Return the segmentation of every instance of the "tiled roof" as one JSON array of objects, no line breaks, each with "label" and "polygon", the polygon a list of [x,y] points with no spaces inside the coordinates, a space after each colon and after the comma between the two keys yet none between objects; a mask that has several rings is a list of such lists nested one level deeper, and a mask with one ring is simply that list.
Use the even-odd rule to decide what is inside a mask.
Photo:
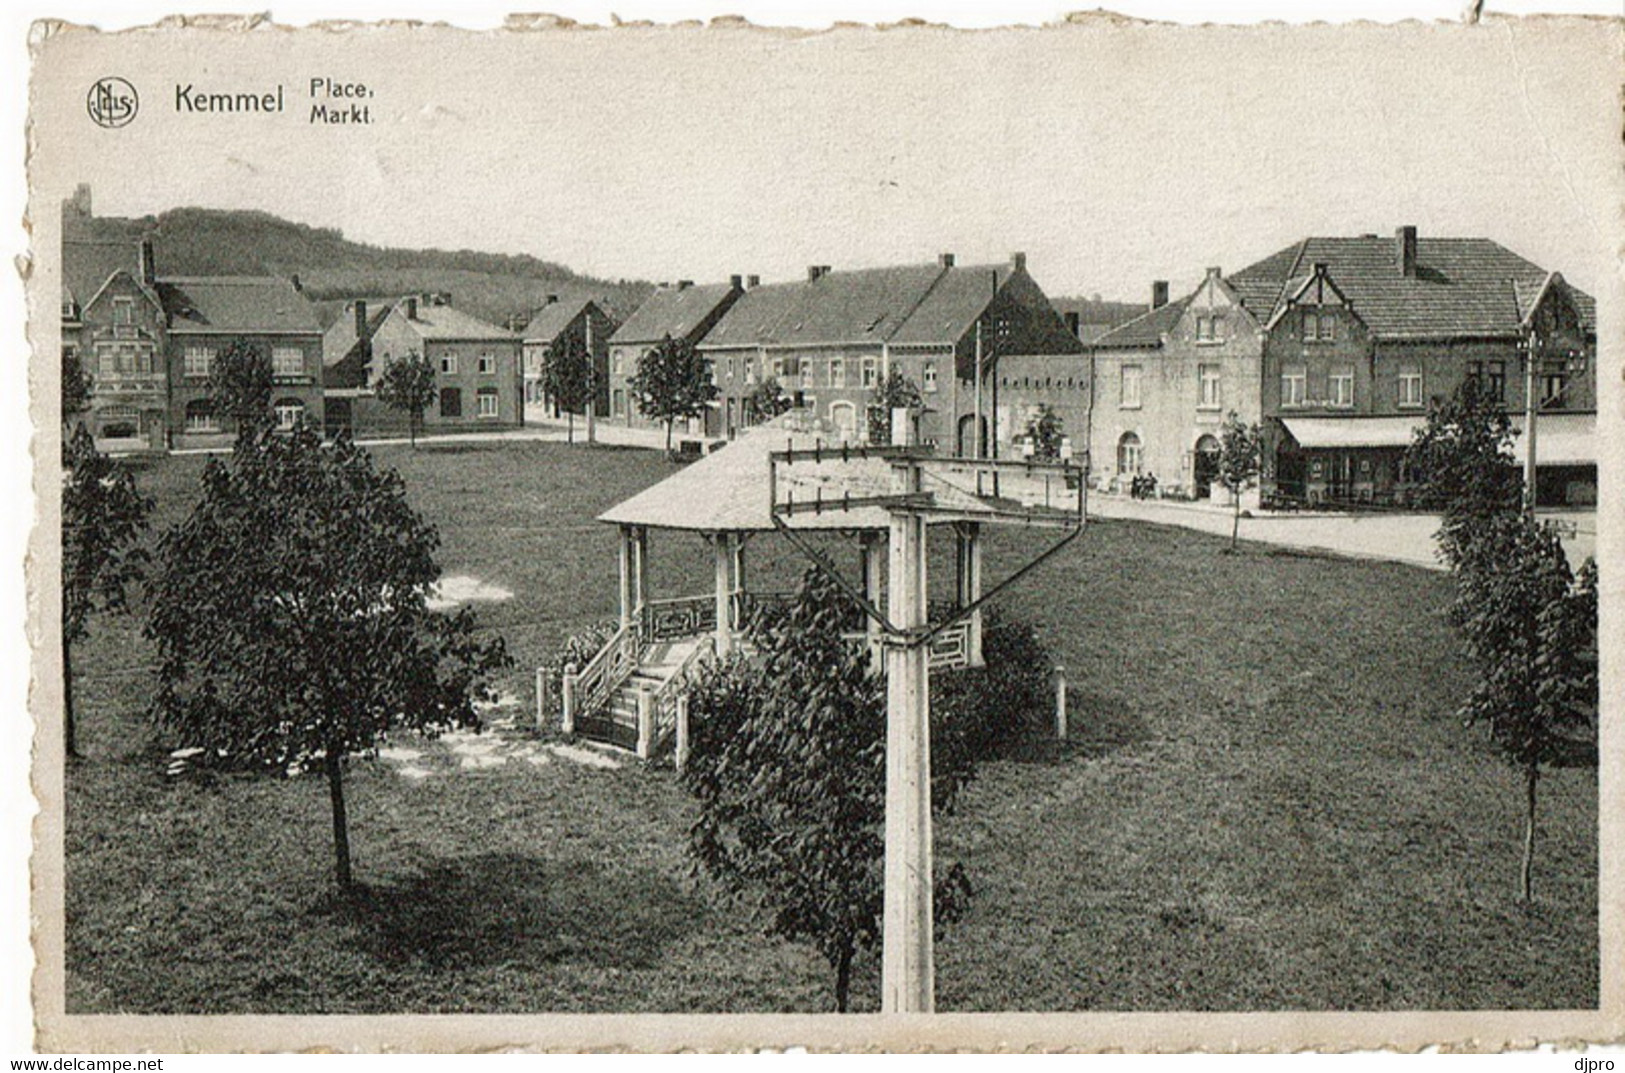
[{"label": "tiled roof", "polygon": [[805,291],[808,285],[805,280],[756,286],[744,292],[739,298],[706,334],[701,344],[705,349],[749,347],[779,343],[778,329],[781,324],[794,323],[799,311],[806,299]]},{"label": "tiled roof", "polygon": [[535,313],[520,334],[521,338],[528,341],[550,342],[568,327],[591,303],[591,299],[583,296],[549,303]]},{"label": "tiled roof", "polygon": [[744,293],[704,338],[706,348],[765,345],[772,346],[808,346],[886,342],[894,339],[946,271],[935,263],[825,273],[817,278],[758,287]]},{"label": "tiled roof", "polygon": [[121,269],[128,271],[133,279],[139,271],[139,255],[137,245],[127,242],[85,241],[64,240],[62,244],[62,280],[64,301],[70,299],[82,306],[88,303],[115,272]]},{"label": "tiled roof", "polygon": [[321,333],[315,308],[287,279],[276,277],[221,277],[168,277],[157,280],[157,287],[173,332],[296,332]]},{"label": "tiled roof", "polygon": [[[1518,330],[1527,307],[1547,279],[1548,272],[1491,240],[1480,238],[1418,238],[1415,273],[1407,277],[1398,270],[1393,237],[1308,238],[1226,278],[1248,309],[1265,322],[1277,314],[1297,281],[1311,273],[1314,264],[1325,263],[1330,279],[1348,299],[1355,313],[1376,336],[1395,338],[1508,335]],[[1589,296],[1569,287],[1587,329],[1595,332],[1594,303]]]},{"label": "tiled roof", "polygon": [[434,304],[419,299],[415,318],[407,319],[404,300],[395,304],[394,311],[400,312],[402,323],[407,325],[422,338],[429,341],[439,340],[446,341],[484,340],[518,341],[519,335],[484,321],[448,304]]},{"label": "tiled roof", "polygon": [[669,336],[675,339],[688,337],[706,321],[733,291],[729,284],[660,288],[611,336],[611,344],[656,343]]},{"label": "tiled roof", "polygon": [[1122,348],[1146,348],[1160,346],[1164,334],[1171,330],[1183,314],[1191,299],[1188,295],[1163,305],[1121,325],[1097,338],[1090,346],[1103,349]]},{"label": "tiled roof", "polygon": [[976,266],[957,266],[945,272],[889,341],[895,344],[955,344],[967,334],[992,302],[998,288],[1004,285],[1011,273],[1010,264]]}]

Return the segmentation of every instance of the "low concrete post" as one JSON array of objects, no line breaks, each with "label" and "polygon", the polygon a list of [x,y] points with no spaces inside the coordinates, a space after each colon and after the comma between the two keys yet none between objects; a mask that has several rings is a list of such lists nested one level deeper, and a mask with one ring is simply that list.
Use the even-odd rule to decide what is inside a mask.
[{"label": "low concrete post", "polygon": [[674,758],[675,767],[680,772],[685,767],[689,751],[690,722],[689,699],[687,695],[678,697],[676,709],[675,751]]},{"label": "low concrete post", "polygon": [[640,759],[647,759],[652,751],[654,715],[654,698],[651,691],[644,689],[637,693],[637,736],[636,752]]},{"label": "low concrete post", "polygon": [[569,735],[574,733],[574,719],[576,703],[577,671],[576,664],[566,664],[561,681],[561,729],[564,734]]},{"label": "low concrete post", "polygon": [[535,675],[536,703],[536,719],[538,730],[546,730],[549,715],[549,704],[552,694],[552,671],[544,666],[538,666]]},{"label": "low concrete post", "polygon": [[1056,665],[1053,673],[1055,693],[1055,709],[1056,731],[1059,740],[1066,740],[1068,735],[1067,714],[1066,677],[1064,665]]}]

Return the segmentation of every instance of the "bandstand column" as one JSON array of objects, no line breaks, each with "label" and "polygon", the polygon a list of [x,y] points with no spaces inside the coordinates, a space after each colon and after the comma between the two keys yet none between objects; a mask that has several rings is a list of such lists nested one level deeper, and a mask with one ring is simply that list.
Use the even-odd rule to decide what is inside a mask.
[{"label": "bandstand column", "polygon": [[733,589],[732,572],[737,537],[733,533],[724,531],[714,534],[712,538],[715,569],[715,629],[716,651],[719,656],[726,656],[732,651],[732,634],[731,609]]},{"label": "bandstand column", "polygon": [[632,527],[623,525],[619,529],[618,563],[619,571],[619,622],[623,629],[631,625],[635,608],[633,596],[633,545],[634,541]]}]

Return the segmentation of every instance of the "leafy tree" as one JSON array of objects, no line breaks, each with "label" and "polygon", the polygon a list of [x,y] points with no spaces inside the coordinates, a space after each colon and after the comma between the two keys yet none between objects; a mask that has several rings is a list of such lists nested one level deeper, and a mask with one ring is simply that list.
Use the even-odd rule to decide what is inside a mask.
[{"label": "leafy tree", "polygon": [[673,424],[676,419],[700,417],[718,393],[712,374],[710,361],[687,340],[668,337],[643,356],[629,384],[641,413],[650,419],[664,421],[666,428],[666,452],[670,455]]},{"label": "leafy tree", "polygon": [[407,414],[409,426],[409,438],[414,449],[423,414],[434,402],[437,384],[435,371],[429,359],[413,350],[403,357],[389,361],[384,367],[375,385],[376,396],[388,409]]},{"label": "leafy tree", "polygon": [[249,340],[234,339],[216,356],[210,372],[209,385],[210,400],[215,410],[233,418],[237,431],[238,443],[245,443],[255,438],[260,430],[270,427],[272,423],[273,376],[271,359],[265,348]]},{"label": "leafy tree", "polygon": [[1232,501],[1233,519],[1230,551],[1234,552],[1238,543],[1242,492],[1256,485],[1261,468],[1262,456],[1262,439],[1259,426],[1245,424],[1233,410],[1228,414],[1221,431],[1217,478],[1219,482],[1229,493]]},{"label": "leafy tree", "polygon": [[891,416],[894,409],[907,408],[912,415],[917,415],[924,407],[923,395],[918,385],[899,370],[893,368],[884,379],[874,388],[868,408],[869,440],[872,444],[889,444],[891,440]]},{"label": "leafy tree", "polygon": [[203,471],[201,496],[188,518],[163,537],[148,627],[160,655],[159,687],[152,706],[156,721],[183,744],[223,753],[228,763],[286,771],[291,768],[324,770],[330,793],[337,883],[347,894],[353,887],[342,767],[347,756],[371,751],[396,727],[431,735],[450,727],[479,725],[473,701],[488,694],[487,677],[509,663],[501,638],[480,642],[471,610],[442,615],[426,608],[426,593],[439,577],[436,531],[411,508],[399,474],[378,468],[344,433],[326,450],[316,432],[301,421],[289,436],[262,432],[226,462],[211,460]]},{"label": "leafy tree", "polygon": [[744,405],[746,413],[752,415],[752,422],[767,422],[789,411],[793,402],[776,377],[770,376],[758,382],[745,398]]},{"label": "leafy tree", "polygon": [[1598,693],[1597,662],[1597,571],[1590,559],[1575,576],[1556,532],[1514,510],[1478,519],[1456,572],[1458,590],[1451,612],[1466,641],[1478,678],[1461,711],[1469,723],[1486,725],[1495,749],[1522,774],[1525,794],[1525,829],[1520,877],[1521,899],[1531,901],[1538,784],[1542,768],[1562,763],[1573,753],[1577,741],[1595,734]]},{"label": "leafy tree", "polygon": [[1034,407],[1029,415],[1026,426],[1026,434],[1034,446],[1033,458],[1040,461],[1055,461],[1060,458],[1062,442],[1064,437],[1063,422],[1051,405],[1044,403]]},{"label": "leafy tree", "polygon": [[567,415],[567,441],[573,443],[573,420],[576,413],[588,411],[595,401],[595,373],[593,361],[583,338],[572,333],[567,333],[555,342],[544,365],[542,379],[544,389]]},{"label": "leafy tree", "polygon": [[[835,972],[835,1008],[849,1009],[853,961],[859,950],[873,950],[880,941],[883,910],[886,703],[883,677],[872,672],[866,651],[841,639],[850,603],[832,582],[813,571],[791,606],[761,615],[754,628],[755,655],[731,657],[702,677],[691,697],[693,739],[682,779],[701,807],[689,835],[690,855],[737,899],[755,903],[768,914],[768,930],[788,940],[812,942]],[[947,809],[975,759],[963,749],[933,754],[933,806]],[[970,885],[957,864],[937,876],[936,920],[946,924],[961,911]]]},{"label": "leafy tree", "polygon": [[65,346],[62,351],[61,390],[61,407],[62,421],[65,426],[89,409],[90,403],[91,381],[83,366],[77,350]]},{"label": "leafy tree", "polygon": [[130,590],[141,580],[149,555],[139,544],[154,503],[139,493],[132,473],[97,451],[91,434],[81,424],[62,447],[62,664],[64,688],[64,736],[67,755],[78,756],[73,695],[72,647],[86,636],[91,612],[127,612]]},{"label": "leafy tree", "polygon": [[1511,449],[1515,433],[1502,403],[1480,388],[1477,380],[1468,378],[1447,402],[1431,409],[1426,426],[1417,434],[1406,455],[1406,469],[1419,484],[1419,505],[1443,512],[1444,521],[1437,535],[1444,560],[1453,568],[1472,554],[1470,543],[1484,528],[1483,522],[1519,511],[1522,500],[1522,477]]}]

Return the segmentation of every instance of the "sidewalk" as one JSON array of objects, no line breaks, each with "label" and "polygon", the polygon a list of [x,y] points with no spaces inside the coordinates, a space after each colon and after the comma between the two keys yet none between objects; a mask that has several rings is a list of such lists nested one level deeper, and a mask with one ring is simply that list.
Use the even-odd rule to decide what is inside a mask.
[{"label": "sidewalk", "polygon": [[[610,445],[638,447],[664,451],[666,439],[665,429],[630,428],[610,418],[600,418],[595,423],[594,434],[597,442]],[[526,417],[526,431],[548,434],[537,437],[552,440],[564,440],[569,432],[565,419]],[[578,416],[573,426],[576,442],[586,442],[586,422]],[[693,439],[674,429],[672,440],[674,449],[683,439]]]}]

